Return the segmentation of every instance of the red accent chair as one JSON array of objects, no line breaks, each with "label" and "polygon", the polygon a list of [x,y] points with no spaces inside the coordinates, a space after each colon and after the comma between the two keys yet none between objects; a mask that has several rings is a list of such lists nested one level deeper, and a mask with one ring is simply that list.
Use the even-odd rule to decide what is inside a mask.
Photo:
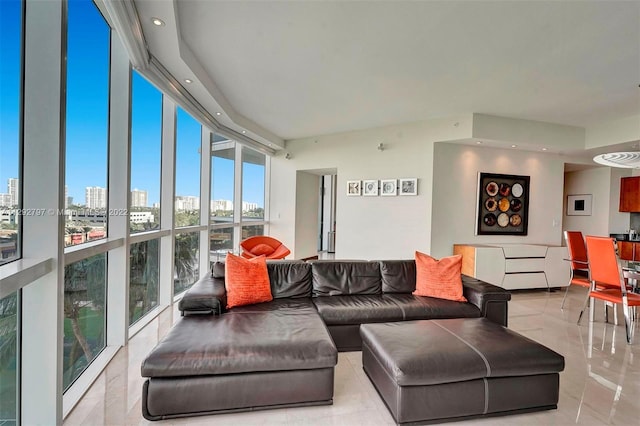
[{"label": "red accent chair", "polygon": [[254,236],[243,240],[240,244],[242,251],[241,255],[248,259],[260,256],[264,256],[268,259],[283,259],[290,254],[290,250],[281,242],[274,238],[266,236]]},{"label": "red accent chair", "polygon": [[[566,290],[562,302],[561,309],[563,309],[570,285],[574,285],[588,289],[591,287],[589,264],[586,248],[583,236],[580,231],[564,231],[564,237],[567,245],[569,256],[569,260],[571,263],[571,272],[569,285]],[[578,272],[578,277],[574,274]],[[582,317],[582,311],[579,316]]]},{"label": "red accent chair", "polygon": [[[589,295],[591,300],[590,313],[590,322],[593,322],[594,310],[594,303],[593,299],[598,299],[615,304],[622,304],[624,313],[627,343],[631,344],[633,338],[634,330],[635,308],[640,305],[640,295],[633,293],[627,291],[627,287],[615,248],[615,243],[612,238],[602,237],[586,236],[586,246],[590,260],[591,274],[593,285]],[[610,288],[602,289],[598,289],[598,283]]]}]

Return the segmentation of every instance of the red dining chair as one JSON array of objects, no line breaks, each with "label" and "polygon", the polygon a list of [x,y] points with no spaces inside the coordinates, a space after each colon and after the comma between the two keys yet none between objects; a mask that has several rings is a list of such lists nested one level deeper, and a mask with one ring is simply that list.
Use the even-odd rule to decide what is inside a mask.
[{"label": "red dining chair", "polygon": [[[566,290],[561,305],[561,309],[563,309],[568,292],[571,285],[582,287],[588,289],[591,287],[591,282],[589,272],[589,265],[586,248],[583,236],[580,231],[564,231],[564,238],[567,245],[571,270],[569,285]],[[588,291],[586,296],[588,300]]]},{"label": "red dining chair", "polygon": [[[590,261],[590,266],[592,286],[589,296],[591,300],[590,313],[590,322],[593,322],[594,312],[594,298],[615,304],[622,304],[625,321],[627,343],[631,344],[633,337],[635,316],[633,310],[640,305],[640,295],[628,292],[627,287],[615,248],[613,238],[604,237],[586,236],[586,243],[587,251]],[[609,287],[598,289],[597,284]]]},{"label": "red dining chair", "polygon": [[290,251],[283,243],[276,239],[268,236],[254,236],[243,240],[240,244],[242,251],[241,255],[246,258],[252,258],[260,256],[264,256],[268,259],[283,259],[290,254]]}]

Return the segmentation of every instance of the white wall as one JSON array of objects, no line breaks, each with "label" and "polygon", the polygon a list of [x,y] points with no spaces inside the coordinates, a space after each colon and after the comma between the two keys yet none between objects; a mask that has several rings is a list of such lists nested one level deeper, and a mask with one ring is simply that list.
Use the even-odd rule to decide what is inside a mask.
[{"label": "white wall", "polygon": [[[631,175],[630,170],[605,167],[599,167],[591,169],[565,173],[564,210],[563,230],[571,230],[580,231],[585,235],[607,235],[611,233],[623,233],[629,229],[630,218],[628,213],[619,213],[620,178]],[[566,196],[574,194],[592,194],[592,216],[566,216]]]},{"label": "white wall", "polygon": [[[609,229],[610,196],[611,186],[611,169],[607,167],[598,167],[590,169],[566,173],[565,178],[564,201],[563,200],[564,209],[563,230],[581,231],[585,235],[608,235]],[[592,194],[592,212],[591,216],[566,216],[567,195],[579,195],[582,194]]]},{"label": "white wall", "polygon": [[[486,243],[535,243],[553,245],[560,245],[562,236],[561,228],[564,169],[564,158],[557,155],[515,150],[489,148],[443,143],[439,143],[435,145],[434,156],[433,209],[431,244],[431,252],[436,258],[452,254],[453,243],[479,244]],[[530,176],[530,194],[528,232],[528,236],[475,235],[477,188],[478,172],[524,175]]]},{"label": "white wall", "polygon": [[[271,235],[281,240],[295,252],[294,258],[300,258],[297,248],[298,240],[295,227],[296,171],[332,168],[337,169],[338,183],[336,222],[336,258],[370,259],[391,258],[412,258],[415,250],[430,252],[431,233],[433,146],[436,141],[464,139],[471,136],[471,115],[461,117],[433,120],[292,141],[288,142],[286,150],[292,155],[290,160],[284,159],[284,152],[272,159],[271,190]],[[376,197],[346,197],[346,180],[398,178],[403,177],[418,177],[418,196]],[[380,143],[385,144],[385,151],[379,151],[376,147]]]}]

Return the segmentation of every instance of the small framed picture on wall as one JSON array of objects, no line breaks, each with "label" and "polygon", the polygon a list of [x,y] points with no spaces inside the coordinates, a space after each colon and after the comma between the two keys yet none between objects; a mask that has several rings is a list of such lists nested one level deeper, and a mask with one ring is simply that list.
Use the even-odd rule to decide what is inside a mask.
[{"label": "small framed picture on wall", "polygon": [[365,180],[362,182],[363,196],[378,196],[378,180]]},{"label": "small framed picture on wall", "polygon": [[397,180],[395,179],[382,179],[380,182],[380,188],[381,196],[396,196],[397,194]]},{"label": "small framed picture on wall", "polygon": [[399,180],[400,182],[400,195],[413,195],[413,196],[417,195],[417,178],[404,178]]},{"label": "small framed picture on wall", "polygon": [[360,180],[349,180],[351,181],[347,181],[347,196],[361,196],[362,192],[362,185]]}]

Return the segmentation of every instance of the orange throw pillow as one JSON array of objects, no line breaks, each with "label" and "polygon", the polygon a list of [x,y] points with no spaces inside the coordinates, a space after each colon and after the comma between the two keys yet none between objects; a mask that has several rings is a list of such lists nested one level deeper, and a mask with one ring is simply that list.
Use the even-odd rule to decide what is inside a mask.
[{"label": "orange throw pillow", "polygon": [[426,254],[417,251],[415,252],[416,272],[416,289],[412,294],[419,296],[427,296],[461,302],[467,302],[467,300],[463,295],[463,289],[461,277],[462,256],[458,255],[444,258],[438,260]]},{"label": "orange throw pillow", "polygon": [[270,283],[266,263],[266,259],[262,257],[247,259],[228,253],[226,257],[225,266],[225,285],[227,297],[227,309],[239,306],[255,304],[273,300],[270,287]]}]

